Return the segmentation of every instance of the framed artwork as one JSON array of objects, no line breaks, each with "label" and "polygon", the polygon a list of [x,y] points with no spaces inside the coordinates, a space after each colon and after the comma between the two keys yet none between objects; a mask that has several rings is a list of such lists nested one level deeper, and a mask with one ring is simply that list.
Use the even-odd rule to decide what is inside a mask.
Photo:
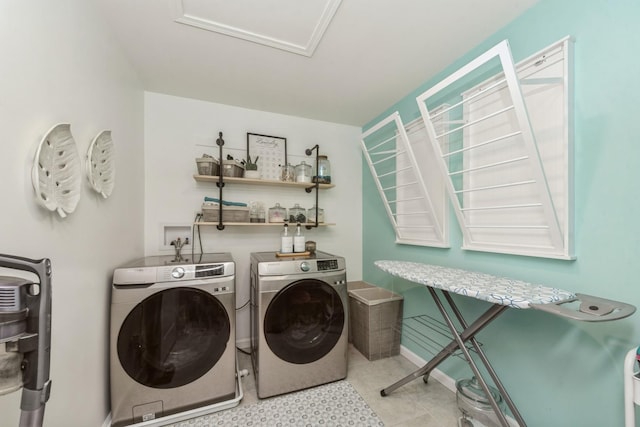
[{"label": "framed artwork", "polygon": [[247,133],[247,155],[252,161],[257,163],[261,179],[270,180],[280,180],[281,174],[281,166],[286,165],[287,159],[286,142],[286,138],[252,133]]}]

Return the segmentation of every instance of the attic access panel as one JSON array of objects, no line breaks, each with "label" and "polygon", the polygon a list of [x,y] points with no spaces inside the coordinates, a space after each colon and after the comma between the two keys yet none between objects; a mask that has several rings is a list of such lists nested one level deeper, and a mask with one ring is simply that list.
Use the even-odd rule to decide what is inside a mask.
[{"label": "attic access panel", "polygon": [[[396,235],[396,243],[438,247],[449,247],[447,224],[448,211],[444,186],[437,170],[424,127],[421,121],[414,121],[405,127],[398,112],[394,112],[362,134],[361,147]],[[427,159],[420,162],[415,161],[417,157]]]},{"label": "attic access panel", "polygon": [[[295,0],[263,0],[258,2],[250,0],[222,1],[175,0],[175,22],[218,33],[304,56],[312,57],[340,5],[342,0],[307,0],[303,2]],[[246,13],[249,9],[254,13]]]},{"label": "attic access panel", "polygon": [[[463,249],[573,260],[573,207],[572,162],[570,90],[570,64],[569,39],[563,39],[514,67],[507,41],[503,41],[418,97],[417,101],[445,183],[463,234]],[[438,131],[434,124],[444,112],[461,120],[444,131]],[[451,106],[442,109],[445,102]]]}]

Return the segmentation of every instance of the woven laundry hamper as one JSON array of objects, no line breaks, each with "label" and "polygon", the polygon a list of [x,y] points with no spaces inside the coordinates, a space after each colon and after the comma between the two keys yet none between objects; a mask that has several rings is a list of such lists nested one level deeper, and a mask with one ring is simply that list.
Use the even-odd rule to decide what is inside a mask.
[{"label": "woven laundry hamper", "polygon": [[402,323],[403,300],[402,296],[386,289],[378,287],[362,287],[362,288],[349,290],[350,327],[353,345],[369,360],[377,360],[382,358],[396,355],[400,353],[400,346]]}]

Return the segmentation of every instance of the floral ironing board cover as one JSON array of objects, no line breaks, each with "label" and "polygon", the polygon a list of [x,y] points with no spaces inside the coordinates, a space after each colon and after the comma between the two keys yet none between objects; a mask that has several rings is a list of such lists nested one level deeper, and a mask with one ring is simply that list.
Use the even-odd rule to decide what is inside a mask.
[{"label": "floral ironing board cover", "polygon": [[570,292],[559,289],[491,275],[477,272],[420,263],[403,261],[380,260],[373,263],[380,269],[394,276],[423,285],[513,308],[527,309],[532,304],[555,304],[576,299],[576,295]]}]

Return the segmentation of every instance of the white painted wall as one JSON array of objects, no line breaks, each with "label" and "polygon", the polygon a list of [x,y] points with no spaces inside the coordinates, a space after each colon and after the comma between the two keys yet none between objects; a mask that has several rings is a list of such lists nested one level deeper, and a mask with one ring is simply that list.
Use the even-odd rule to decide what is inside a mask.
[{"label": "white painted wall", "polygon": [[[224,156],[228,153],[237,158],[246,158],[246,132],[278,136],[287,138],[288,161],[297,165],[301,160],[312,161],[303,152],[319,143],[321,154],[327,154],[331,164],[334,188],[320,192],[320,206],[325,209],[326,222],[337,223],[333,226],[305,231],[306,238],[317,242],[318,249],[346,257],[348,280],[360,280],[362,270],[361,179],[360,128],[247,109],[147,92],[145,96],[145,255],[173,254],[171,247],[163,247],[164,235],[161,231],[163,224],[191,224],[205,196],[218,197],[217,187],[213,184],[195,182],[192,175],[197,173],[195,159],[205,153],[218,157],[218,147],[215,142],[221,130],[225,141]],[[249,299],[249,258],[251,251],[278,251],[280,227],[228,227],[220,232],[214,227],[200,227],[204,252],[231,252],[236,262],[237,308]],[[303,190],[274,187],[227,184],[224,188],[224,200],[246,202],[254,200],[263,201],[268,209],[278,202],[283,206],[290,207],[297,203],[309,209],[315,201],[313,194],[308,194]],[[247,307],[237,312],[237,337],[240,345],[248,345],[249,331],[249,311]]]},{"label": "white painted wall", "polygon": [[[93,3],[82,0],[41,0],[19,1],[11,0],[0,2],[0,56],[2,60],[0,115],[2,134],[0,147],[0,253],[36,258],[50,257],[53,268],[53,307],[51,364],[52,394],[45,411],[45,426],[100,426],[109,410],[108,383],[108,323],[111,273],[114,267],[130,259],[143,255],[143,94],[135,74],[110,35]],[[91,139],[103,129],[111,129],[115,145],[117,170],[116,185],[112,197],[105,200],[92,191],[83,176],[82,195],[76,211],[64,220],[36,204],[30,176],[33,159],[39,142],[48,129],[58,122],[70,123],[83,163]],[[20,392],[0,397],[0,426],[18,425]]]}]

